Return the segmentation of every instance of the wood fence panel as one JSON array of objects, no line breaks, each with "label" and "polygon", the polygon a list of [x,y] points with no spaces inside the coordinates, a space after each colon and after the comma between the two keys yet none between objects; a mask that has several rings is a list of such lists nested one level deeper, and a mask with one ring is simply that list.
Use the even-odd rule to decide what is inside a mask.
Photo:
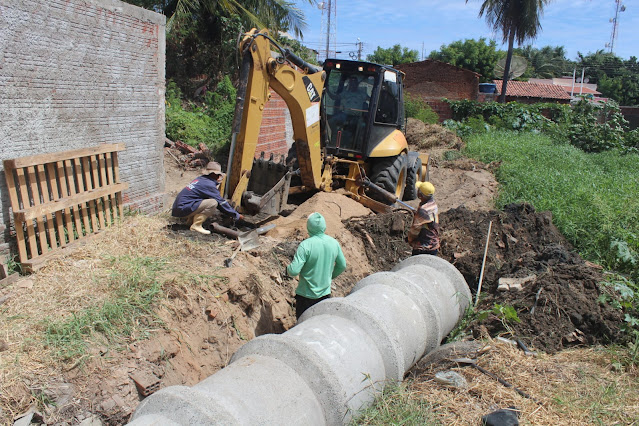
[{"label": "wood fence panel", "polygon": [[43,154],[4,161],[5,173],[13,215],[20,260],[25,271],[34,271],[60,249],[102,230],[122,217],[122,192],[128,188],[128,184],[119,182],[118,152],[125,149],[124,144],[103,144],[94,147],[48,154]]}]

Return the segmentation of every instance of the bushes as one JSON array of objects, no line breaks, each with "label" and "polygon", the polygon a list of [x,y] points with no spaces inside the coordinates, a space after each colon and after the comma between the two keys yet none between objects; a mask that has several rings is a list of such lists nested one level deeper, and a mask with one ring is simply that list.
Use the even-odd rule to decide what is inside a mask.
[{"label": "bushes", "polygon": [[601,152],[613,149],[626,153],[637,152],[639,140],[639,131],[626,132],[627,122],[623,117],[617,104],[613,102],[594,104],[583,100],[571,107],[567,105],[543,103],[530,105],[513,102],[502,104],[493,102],[483,103],[468,100],[448,101],[456,121],[448,120],[443,125],[458,132],[459,136],[463,138],[486,131],[497,130],[528,131],[547,134],[557,143],[569,143],[586,152]]},{"label": "bushes", "polygon": [[215,153],[229,143],[234,112],[236,91],[229,78],[225,76],[216,87],[215,91],[206,93],[203,104],[197,104],[190,102],[183,104],[181,92],[174,82],[168,82],[166,96],[166,135],[169,139],[182,141],[193,146],[203,143]]},{"label": "bushes", "polygon": [[419,120],[427,124],[437,124],[439,121],[439,117],[437,113],[424,101],[416,97],[406,96],[405,101],[405,113],[407,118],[414,118]]}]

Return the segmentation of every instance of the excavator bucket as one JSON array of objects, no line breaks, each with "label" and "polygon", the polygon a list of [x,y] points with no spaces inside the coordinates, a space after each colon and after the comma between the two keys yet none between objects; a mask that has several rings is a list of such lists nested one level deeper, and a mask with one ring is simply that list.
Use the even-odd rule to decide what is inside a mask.
[{"label": "excavator bucket", "polygon": [[260,157],[254,160],[249,181],[247,190],[242,197],[242,205],[250,215],[264,214],[269,215],[278,215],[281,210],[286,206],[290,187],[291,173],[285,163],[283,155],[278,162],[275,163],[273,153],[268,160],[264,158],[264,152]]}]

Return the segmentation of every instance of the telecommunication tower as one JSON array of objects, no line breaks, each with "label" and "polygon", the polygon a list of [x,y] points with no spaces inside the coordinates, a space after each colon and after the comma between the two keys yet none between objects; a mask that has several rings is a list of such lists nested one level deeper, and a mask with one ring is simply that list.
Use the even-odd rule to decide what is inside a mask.
[{"label": "telecommunication tower", "polygon": [[624,12],[626,9],[625,5],[623,5],[622,0],[615,0],[616,6],[615,17],[610,19],[610,21],[613,25],[610,42],[605,45],[610,49],[610,53],[613,53],[616,40],[618,35],[619,15],[620,12]]},{"label": "telecommunication tower", "polygon": [[324,48],[319,50],[319,59],[322,61],[328,58],[334,58],[336,55],[336,39],[337,17],[336,19],[337,0],[326,0],[317,4],[321,11],[322,9],[321,30],[321,39],[324,43]]}]

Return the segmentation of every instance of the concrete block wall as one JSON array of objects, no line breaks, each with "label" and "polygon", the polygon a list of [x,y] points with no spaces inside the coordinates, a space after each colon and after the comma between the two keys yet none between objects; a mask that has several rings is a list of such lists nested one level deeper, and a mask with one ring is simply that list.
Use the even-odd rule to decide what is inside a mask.
[{"label": "concrete block wall", "polygon": [[471,298],[470,291],[462,275],[452,264],[434,255],[412,256],[396,265],[391,272],[378,272],[359,281],[347,297],[326,299],[305,311],[297,325],[281,335],[268,334],[257,337],[240,348],[233,356],[228,366],[192,387],[174,386],[163,389],[142,401],[131,419],[135,426],[208,424],[225,425],[328,425],[347,424],[364,408],[370,405],[388,383],[401,381],[405,373],[425,354],[435,349],[463,316]]},{"label": "concrete block wall", "polygon": [[289,149],[293,142],[293,133],[291,117],[285,102],[278,94],[271,90],[271,98],[265,105],[261,127],[256,149],[255,157],[258,158],[263,151],[267,159],[272,152],[275,160],[279,161],[280,155],[286,157]]},{"label": "concrete block wall", "polygon": [[[116,0],[0,0],[0,160],[87,147],[105,143],[125,143],[127,150],[120,153],[121,181],[129,183],[129,189],[124,195],[127,205],[145,212],[159,211],[163,206],[164,176],[162,150],[164,134],[165,36],[165,16]],[[0,164],[0,232],[0,256],[9,250],[11,214],[4,173]]]}]

